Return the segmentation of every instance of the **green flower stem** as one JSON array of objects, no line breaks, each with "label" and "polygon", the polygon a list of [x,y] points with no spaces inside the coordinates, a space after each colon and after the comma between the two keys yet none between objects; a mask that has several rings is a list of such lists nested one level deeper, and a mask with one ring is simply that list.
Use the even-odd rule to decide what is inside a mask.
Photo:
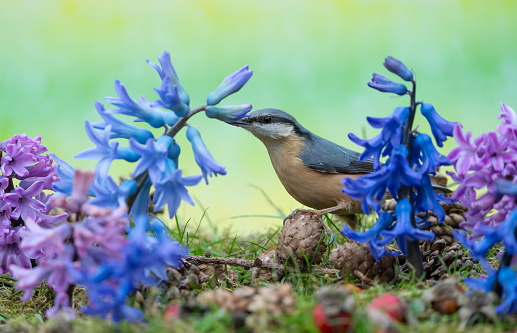
[{"label": "green flower stem", "polygon": [[[410,96],[410,110],[408,118],[404,128],[402,144],[406,146],[408,153],[407,159],[410,160],[412,145],[413,131],[412,131],[416,110],[418,104],[416,101],[416,82],[412,79],[412,91],[407,92]],[[414,270],[417,278],[422,278],[425,274],[423,266],[423,259],[418,240],[411,241],[407,240],[407,259]],[[414,203],[414,195],[412,186],[401,185],[401,186],[398,192],[399,197],[399,201],[406,198],[409,202]],[[414,228],[416,228],[416,221],[414,211],[412,208],[411,217],[411,223]]]}]

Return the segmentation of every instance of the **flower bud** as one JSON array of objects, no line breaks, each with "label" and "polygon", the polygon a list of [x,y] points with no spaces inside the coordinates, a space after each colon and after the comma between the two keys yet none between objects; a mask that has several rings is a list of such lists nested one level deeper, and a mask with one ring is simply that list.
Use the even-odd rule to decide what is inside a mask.
[{"label": "flower bud", "polygon": [[383,76],[378,74],[373,74],[371,82],[368,82],[368,86],[379,91],[384,92],[394,93],[398,95],[403,95],[407,93],[407,87],[403,84],[394,82]]},{"label": "flower bud", "polygon": [[220,107],[214,106],[209,106],[205,108],[207,117],[217,119],[228,123],[232,123],[241,119],[252,109],[252,104],[243,104],[241,105],[232,105]]},{"label": "flower bud", "polygon": [[413,79],[413,73],[400,61],[390,56],[388,56],[385,60],[384,64],[383,65],[391,72],[397,75],[406,81],[412,81]]},{"label": "flower bud", "polygon": [[221,100],[234,93],[241,89],[247,81],[252,77],[253,71],[249,70],[247,65],[242,68],[226,77],[221,83],[214,91],[209,94],[206,101],[208,105],[214,105],[218,104]]}]

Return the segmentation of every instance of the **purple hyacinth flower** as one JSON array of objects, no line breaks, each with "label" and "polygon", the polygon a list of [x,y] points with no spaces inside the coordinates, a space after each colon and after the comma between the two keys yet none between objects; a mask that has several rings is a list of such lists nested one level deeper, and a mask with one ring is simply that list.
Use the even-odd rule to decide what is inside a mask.
[{"label": "purple hyacinth flower", "polygon": [[43,189],[44,185],[43,181],[34,182],[29,188],[25,189],[19,186],[9,193],[5,194],[5,199],[13,209],[11,213],[11,218],[16,219],[21,218],[24,220],[30,219],[34,220],[47,211],[46,205],[38,200],[34,199],[34,197],[39,195]]},{"label": "purple hyacinth flower", "polygon": [[233,105],[220,107],[212,106],[208,106],[205,108],[207,117],[217,119],[231,124],[243,118],[250,112],[252,108],[252,104],[243,104],[241,105]]},{"label": "purple hyacinth flower", "polygon": [[226,77],[218,87],[212,92],[208,96],[206,101],[207,105],[214,105],[218,104],[221,100],[234,93],[240,90],[247,82],[251,77],[254,71],[249,70],[249,66],[247,65]]},{"label": "purple hyacinth flower", "polygon": [[123,159],[129,162],[136,162],[140,157],[140,155],[134,152],[129,148],[125,147],[119,147],[119,142],[114,142],[110,143],[111,131],[111,125],[107,126],[102,132],[95,130],[89,121],[85,121],[85,127],[87,134],[90,139],[96,146],[96,148],[90,148],[79,153],[74,157],[82,159],[100,159],[96,167],[96,172],[102,177],[107,176],[111,162],[115,159]]},{"label": "purple hyacinth flower", "polygon": [[406,81],[412,81],[413,79],[413,73],[400,61],[390,56],[388,56],[383,64],[389,71],[397,75]]},{"label": "purple hyacinth flower", "polygon": [[111,114],[115,113],[118,114],[122,114],[132,116],[136,118],[140,121],[146,122],[154,128],[158,128],[164,126],[165,123],[163,118],[159,112],[157,112],[158,108],[152,107],[148,101],[142,96],[139,103],[133,100],[129,95],[124,85],[118,80],[116,80],[114,85],[116,94],[117,94],[118,98],[111,97],[107,97],[104,99],[113,105],[118,107],[118,109],[112,110],[107,110],[106,113]]},{"label": "purple hyacinth flower", "polygon": [[183,88],[180,83],[179,78],[171,61],[170,52],[164,51],[158,59],[161,67],[155,64],[148,60],[147,59],[147,63],[156,70],[162,80],[163,81],[168,78],[168,83],[171,87],[176,85],[179,97],[182,103],[188,106],[190,104],[190,100],[189,96]]},{"label": "purple hyacinth flower", "polygon": [[501,102],[501,107],[502,111],[497,118],[505,120],[497,126],[497,131],[501,134],[505,136],[511,141],[517,141],[517,115],[513,109],[509,106]]},{"label": "purple hyacinth flower", "polygon": [[95,106],[100,116],[104,119],[105,123],[93,123],[92,126],[97,129],[104,130],[109,125],[111,125],[111,134],[110,138],[127,138],[125,139],[133,138],[140,143],[144,143],[150,138],[154,138],[153,134],[149,130],[137,127],[121,120],[112,115],[107,112],[102,103],[96,101]]},{"label": "purple hyacinth flower", "polygon": [[477,154],[477,146],[471,142],[472,133],[469,131],[463,132],[461,125],[457,124],[453,130],[453,136],[456,141],[458,146],[452,149],[448,155],[448,158],[454,163],[456,171],[459,176],[464,176],[478,164],[480,159]]},{"label": "purple hyacinth flower", "polygon": [[25,302],[31,298],[33,290],[40,285],[43,280],[49,275],[49,271],[42,267],[37,266],[33,268],[31,266],[27,267],[22,267],[18,265],[14,264],[8,267],[11,272],[13,277],[17,279],[16,289],[24,291],[24,293],[20,299]]},{"label": "purple hyacinth flower", "polygon": [[80,208],[89,198],[90,188],[93,181],[96,176],[94,172],[88,170],[76,169],[73,182],[73,187],[70,198],[66,203],[66,208],[70,211],[75,213],[79,212]]},{"label": "purple hyacinth flower", "polygon": [[[12,267],[14,266],[22,268],[30,268],[31,266],[30,258],[26,256],[20,248],[20,244],[21,240],[18,235],[17,230],[11,229],[4,229],[0,236],[0,274],[4,274],[8,272],[12,272]],[[19,231],[21,228],[18,228]]]},{"label": "purple hyacinth flower", "polygon": [[10,204],[4,200],[0,200],[0,234],[4,230],[2,229],[11,227],[11,214],[12,208]]},{"label": "purple hyacinth flower", "polygon": [[67,223],[63,223],[59,225],[48,228],[43,228],[36,222],[30,219],[26,219],[25,222],[27,229],[22,230],[19,232],[22,239],[20,247],[28,257],[34,259],[42,257],[49,259],[52,259],[59,256],[65,252],[65,245],[72,233],[72,229],[71,225]]},{"label": "purple hyacinth flower", "polygon": [[454,127],[459,123],[455,122],[450,122],[445,119],[438,114],[433,105],[429,103],[422,103],[420,110],[423,116],[424,115],[428,121],[430,125],[433,135],[438,146],[441,147],[443,146],[443,141],[446,141],[446,136],[453,136]]},{"label": "purple hyacinth flower", "polygon": [[37,162],[36,156],[22,147],[20,143],[11,143],[6,145],[5,149],[5,153],[2,157],[0,161],[0,170],[4,176],[11,176],[13,175],[20,179],[25,178],[29,176],[29,171],[27,168]]},{"label": "purple hyacinth flower", "polygon": [[217,176],[217,174],[224,175],[227,173],[224,167],[216,162],[208,150],[203,142],[200,134],[198,130],[191,126],[189,126],[187,130],[187,139],[191,142],[194,155],[196,161],[198,165],[201,169],[205,180],[208,185],[208,176]]},{"label": "purple hyacinth flower", "polygon": [[383,92],[394,93],[398,95],[403,95],[408,92],[407,87],[403,84],[394,82],[387,78],[381,75],[377,74],[373,74],[373,76],[370,82],[368,82],[368,86],[379,91]]},{"label": "purple hyacinth flower", "polygon": [[187,116],[191,108],[181,100],[179,89],[177,85],[171,85],[171,81],[170,77],[165,77],[160,88],[153,88],[159,95],[160,99],[153,102],[150,106],[156,106],[165,108],[171,110],[179,117],[183,117]]}]

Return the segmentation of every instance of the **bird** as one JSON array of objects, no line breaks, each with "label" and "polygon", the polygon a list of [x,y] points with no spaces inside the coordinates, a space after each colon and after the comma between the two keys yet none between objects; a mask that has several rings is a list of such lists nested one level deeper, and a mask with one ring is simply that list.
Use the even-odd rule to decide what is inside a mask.
[{"label": "bird", "polygon": [[357,224],[357,214],[362,214],[361,202],[351,198],[341,190],[344,188],[342,181],[345,177],[356,179],[360,176],[375,171],[372,159],[359,161],[360,153],[336,144],[313,133],[304,127],[290,114],[281,110],[273,108],[267,108],[254,111],[232,125],[242,128],[250,132],[265,145],[273,167],[280,181],[288,193],[296,200],[303,205],[311,208],[321,215],[332,213],[355,229]]}]

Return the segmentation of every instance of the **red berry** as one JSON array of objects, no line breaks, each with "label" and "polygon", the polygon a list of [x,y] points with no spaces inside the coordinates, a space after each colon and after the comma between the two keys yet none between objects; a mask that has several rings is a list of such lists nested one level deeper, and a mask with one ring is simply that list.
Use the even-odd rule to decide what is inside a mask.
[{"label": "red berry", "polygon": [[368,314],[370,318],[374,321],[379,323],[388,321],[392,320],[396,322],[405,322],[406,318],[407,306],[405,302],[397,296],[391,293],[387,293],[374,298],[368,306]]},{"label": "red berry", "polygon": [[350,326],[351,322],[351,316],[349,313],[342,311],[336,316],[329,318],[325,312],[324,308],[321,304],[317,304],[313,311],[313,320],[316,326],[321,333],[343,333],[347,332]]},{"label": "red berry", "polygon": [[164,321],[173,322],[179,319],[180,313],[180,307],[178,304],[174,304],[166,308],[163,314],[162,318]]}]

